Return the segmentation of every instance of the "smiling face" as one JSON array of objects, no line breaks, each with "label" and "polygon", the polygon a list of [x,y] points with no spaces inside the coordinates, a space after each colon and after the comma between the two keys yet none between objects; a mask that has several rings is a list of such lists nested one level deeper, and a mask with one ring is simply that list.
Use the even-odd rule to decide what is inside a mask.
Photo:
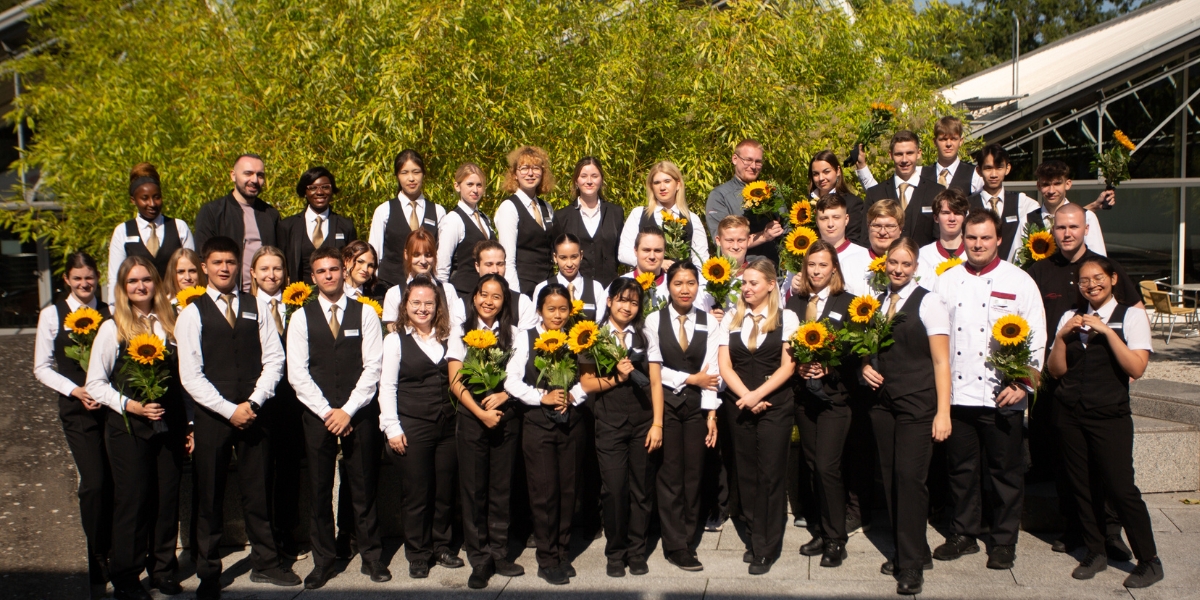
[{"label": "smiling face", "polygon": [[588,164],[582,167],[575,182],[581,196],[590,199],[597,197],[602,184],[602,176],[599,170],[595,165]]},{"label": "smiling face", "polygon": [[764,153],[762,149],[751,145],[745,145],[738,149],[734,154],[732,158],[732,162],[734,166],[734,172],[738,179],[745,183],[750,183],[756,181],[762,170]]},{"label": "smiling face", "polygon": [[342,261],[331,257],[317,260],[312,266],[312,277],[314,282],[323,296],[330,300],[336,301],[343,294],[344,276]]},{"label": "smiling face", "polygon": [[880,216],[871,221],[869,228],[869,237],[871,248],[877,256],[885,254],[893,241],[899,238],[900,234],[900,228],[898,222],[895,218],[888,216]]},{"label": "smiling face", "polygon": [[699,287],[697,276],[690,270],[681,268],[677,271],[668,283],[668,287],[671,300],[675,307],[676,311],[682,314],[691,309],[697,295]]},{"label": "smiling face", "polygon": [[488,281],[483,284],[475,295],[473,299],[476,314],[481,319],[488,324],[492,324],[499,314],[503,307],[505,300],[502,287],[500,283],[495,281]]},{"label": "smiling face", "polygon": [[895,173],[901,180],[907,180],[911,178],[920,162],[922,158],[922,153],[917,143],[909,141],[902,141],[894,144],[891,153],[891,157],[895,166]]},{"label": "smiling face", "polygon": [[516,168],[517,182],[519,187],[527,196],[534,197],[537,195],[537,190],[541,183],[543,175],[545,171],[545,166],[531,159],[527,158]]},{"label": "smiling face", "polygon": [[461,200],[474,209],[482,198],[484,190],[484,183],[481,177],[475,173],[470,173],[461,182],[457,182],[454,186],[459,195]]},{"label": "smiling face", "polygon": [[436,316],[437,302],[437,296],[434,290],[426,286],[415,286],[410,289],[408,300],[405,309],[409,324],[416,329],[423,331],[431,330],[433,320]]},{"label": "smiling face", "polygon": [[665,242],[663,236],[647,234],[642,235],[635,250],[638,270],[641,272],[648,272],[653,273],[657,276],[661,270],[665,252]]},{"label": "smiling face", "polygon": [[804,268],[806,277],[809,285],[813,293],[817,293],[827,287],[832,279],[834,271],[833,260],[830,252],[826,251],[810,252],[806,255]]},{"label": "smiling face", "polygon": [[283,280],[285,271],[282,258],[272,255],[262,255],[255,264],[252,272],[252,276],[258,288],[268,295],[273,296],[282,288]]},{"label": "smiling face", "polygon": [[733,259],[735,268],[743,263],[747,254],[750,232],[748,227],[729,227],[719,232],[716,239],[717,244],[723,254]]},{"label": "smiling face", "polygon": [[641,304],[640,299],[635,291],[627,288],[616,298],[609,297],[607,300],[607,305],[611,320],[617,329],[622,329],[631,323],[641,309]]},{"label": "smiling face", "polygon": [[506,270],[506,266],[505,262],[506,256],[505,252],[501,249],[491,249],[483,251],[479,255],[479,259],[475,264],[477,272],[480,276],[491,274],[496,274],[504,277]]},{"label": "smiling face", "polygon": [[566,242],[556,246],[553,256],[554,262],[558,267],[559,273],[569,281],[573,280],[578,274],[582,259],[582,252],[578,244]]},{"label": "smiling face", "polygon": [[409,160],[402,165],[396,176],[402,192],[407,198],[415,200],[421,196],[423,190],[424,174],[423,170],[416,162]]},{"label": "smiling face", "polygon": [[907,249],[900,247],[888,253],[885,269],[893,291],[901,289],[911,281],[917,269],[917,258]]},{"label": "smiling face", "polygon": [[762,304],[768,300],[772,289],[774,289],[774,280],[768,281],[767,277],[762,273],[753,269],[747,269],[743,275],[743,281],[741,289],[744,302],[752,309],[757,310]]},{"label": "smiling face", "polygon": [[408,250],[405,250],[405,259],[408,265],[408,273],[411,275],[431,275],[435,265],[435,257],[432,251],[426,249],[424,250],[418,250],[410,254]]},{"label": "smiling face", "polygon": [[1108,276],[1099,265],[1093,262],[1088,262],[1081,266],[1078,279],[1080,291],[1094,309],[1101,308],[1112,296],[1112,289],[1117,281],[1116,275]]},{"label": "smiling face", "polygon": [[669,209],[675,205],[680,182],[669,174],[664,172],[659,172],[654,175],[651,181],[651,189],[654,195],[655,199],[662,208]]},{"label": "smiling face", "polygon": [[569,299],[564,296],[556,294],[552,294],[547,296],[538,312],[542,319],[543,328],[547,330],[560,330],[567,321],[571,311]]},{"label": "smiling face", "polygon": [[265,185],[265,170],[264,163],[260,160],[249,156],[238,159],[231,172],[231,178],[234,183],[236,191],[247,201],[252,201],[257,198]]},{"label": "smiling face", "polygon": [[146,221],[154,221],[162,212],[162,204],[163,204],[160,186],[154,183],[145,183],[135,189],[131,199],[138,211],[139,216]]},{"label": "smiling face", "polygon": [[87,304],[91,302],[95,295],[97,278],[97,273],[89,267],[77,267],[69,270],[64,276],[64,281],[70,290],[72,295],[83,304]]},{"label": "smiling face", "polygon": [[1067,198],[1067,192],[1071,189],[1072,183],[1070,179],[1062,177],[1057,177],[1048,179],[1038,179],[1037,184],[1038,190],[1042,196],[1045,206],[1052,211],[1062,204]]},{"label": "smiling face", "polygon": [[353,287],[360,288],[368,283],[374,275],[377,267],[375,258],[373,252],[364,252],[357,257],[343,265],[347,272],[349,281]]},{"label": "smiling face", "polygon": [[329,206],[333,194],[332,187],[332,183],[329,178],[322,175],[305,188],[305,198],[310,208],[317,214],[323,213]]},{"label": "smiling face", "polygon": [[999,239],[994,225],[991,221],[987,221],[966,226],[964,239],[968,261],[975,269],[981,269],[991,263],[998,253]]},{"label": "smiling face", "polygon": [[140,265],[135,265],[129,271],[124,281],[125,291],[131,303],[144,313],[151,311],[155,290],[153,278],[149,270]]},{"label": "smiling face", "polygon": [[810,169],[810,176],[813,187],[815,187],[818,194],[822,196],[831,192],[836,186],[841,174],[840,170],[837,166],[824,161],[814,161]]}]

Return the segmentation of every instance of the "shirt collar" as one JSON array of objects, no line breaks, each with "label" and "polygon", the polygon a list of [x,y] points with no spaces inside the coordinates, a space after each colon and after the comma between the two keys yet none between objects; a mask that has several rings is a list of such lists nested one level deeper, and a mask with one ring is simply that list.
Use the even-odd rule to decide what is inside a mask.
[{"label": "shirt collar", "polygon": [[[904,287],[893,293],[897,293],[902,301],[907,299],[915,290],[918,285],[914,277]],[[889,286],[889,288],[887,296],[890,296],[891,291]]]},{"label": "shirt collar", "polygon": [[589,209],[582,202],[581,198],[577,197],[576,201],[576,205],[581,213],[585,216],[593,217],[597,215],[601,212],[603,199],[597,198],[597,203],[594,211],[589,212]]},{"label": "shirt collar", "polygon": [[139,230],[148,227],[152,222],[156,227],[161,227],[165,224],[165,219],[164,215],[160,214],[152,221],[148,221],[142,218],[139,213],[136,219]]},{"label": "shirt collar", "polygon": [[[210,284],[206,289],[207,294],[209,295],[212,300],[216,301],[222,296],[222,292],[221,292]],[[239,292],[236,286],[230,293],[234,295],[236,301]]]},{"label": "shirt collar", "polygon": [[257,299],[269,305],[272,300],[278,300],[282,305],[282,287],[281,290],[274,295],[267,294],[266,292],[260,289],[257,291],[256,298]]},{"label": "shirt collar", "polygon": [[1111,296],[1099,309],[1093,309],[1089,304],[1087,314],[1095,314],[1106,322],[1110,319],[1117,305],[1117,302],[1115,296]]},{"label": "shirt collar", "polygon": [[529,195],[525,193],[522,189],[518,188],[515,193],[516,196],[521,199],[523,205],[528,206],[534,200]]},{"label": "shirt collar", "polygon": [[457,204],[457,207],[465,212],[468,216],[472,216],[477,211],[464,201],[460,199]]},{"label": "shirt collar", "polygon": [[328,207],[321,213],[315,213],[310,205],[305,211],[305,217],[307,221],[314,221],[318,216],[327,222],[328,221],[332,210]]},{"label": "shirt collar", "polygon": [[894,185],[898,188],[899,184],[906,183],[910,185],[910,187],[918,187],[921,172],[919,167],[917,167],[912,176],[906,180],[901,179],[898,175],[894,175]]},{"label": "shirt collar", "polygon": [[[400,190],[396,197],[403,207],[407,207],[412,200]],[[426,200],[423,193],[416,199],[417,207],[419,209],[423,209]]]},{"label": "shirt collar", "polygon": [[853,243],[848,238],[843,240],[843,242],[838,246],[836,248],[837,253],[839,254],[846,250]]},{"label": "shirt collar", "polygon": [[331,306],[336,304],[338,307],[340,312],[344,313],[347,305],[347,297],[344,293],[337,302],[330,302],[322,295],[318,294],[318,301],[320,304],[324,313],[328,313]]},{"label": "shirt collar", "polygon": [[873,260],[877,258],[879,258],[884,255],[877,254],[871,247],[868,247],[867,249],[869,253],[870,258]]},{"label": "shirt collar", "polygon": [[936,163],[936,172],[939,176],[942,171],[948,171],[947,179],[952,179],[961,163],[961,160],[956,157],[954,161],[948,166],[942,166],[940,163]]},{"label": "shirt collar", "polygon": [[[73,294],[68,294],[65,301],[68,307],[73,311],[85,305],[77,299]],[[86,305],[92,308],[96,308],[98,304],[97,298],[93,295],[93,299]]]},{"label": "shirt collar", "polygon": [[953,251],[946,249],[939,240],[935,240],[936,248],[939,254],[946,259],[953,257],[957,257],[963,254],[965,250],[965,243],[961,243],[957,249]]},{"label": "shirt collar", "polygon": [[494,320],[493,325],[489,327],[481,318],[477,318],[477,328],[480,329],[496,332],[499,328],[500,323],[499,319]]},{"label": "shirt collar", "polygon": [[351,284],[345,283],[343,289],[343,291],[346,296],[356,300],[361,295],[361,291],[356,287],[349,285]]},{"label": "shirt collar", "polygon": [[980,191],[980,195],[983,201],[983,202],[987,202],[990,198],[995,198],[999,200],[999,201],[1003,201],[1005,195],[1003,185],[997,195],[993,195],[982,189]]},{"label": "shirt collar", "polygon": [[[673,303],[668,302],[669,314],[673,321],[677,321],[680,314],[674,307]],[[697,309],[694,304],[693,305],[687,314],[687,320],[691,321],[695,320],[695,314]]]},{"label": "shirt collar", "polygon": [[1001,261],[1000,257],[997,255],[990,263],[981,269],[977,270],[975,268],[969,261],[965,261],[963,264],[969,274],[977,276],[987,274],[996,269]]}]

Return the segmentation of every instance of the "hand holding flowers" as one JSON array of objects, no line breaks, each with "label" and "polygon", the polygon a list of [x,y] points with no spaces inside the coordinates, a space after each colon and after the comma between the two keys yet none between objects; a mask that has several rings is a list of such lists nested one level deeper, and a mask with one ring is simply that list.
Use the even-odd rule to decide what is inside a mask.
[{"label": "hand holding flowers", "polygon": [[[162,339],[153,334],[145,333],[136,336],[128,342],[127,357],[119,372],[133,389],[137,397],[131,399],[131,403],[126,405],[126,410],[135,414],[142,414],[152,420],[154,433],[167,432],[167,426],[161,419],[164,410],[155,402],[167,393],[166,383],[171,377],[164,362],[169,353]],[[128,433],[132,433],[127,412],[123,415]]]},{"label": "hand holding flowers", "polygon": [[63,327],[69,331],[68,338],[76,344],[63,349],[66,356],[79,364],[86,373],[89,364],[91,348],[103,318],[97,310],[87,306],[82,306],[64,317]]}]

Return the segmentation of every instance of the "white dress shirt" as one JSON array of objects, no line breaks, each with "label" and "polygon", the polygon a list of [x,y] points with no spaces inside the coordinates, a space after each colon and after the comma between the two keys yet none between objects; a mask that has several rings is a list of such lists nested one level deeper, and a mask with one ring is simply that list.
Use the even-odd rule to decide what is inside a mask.
[{"label": "white dress shirt", "polygon": [[[441,286],[450,314],[451,324],[465,322],[465,307],[453,286],[446,282],[435,279],[435,283]],[[398,286],[392,286],[387,291],[384,298],[382,320],[386,323],[397,321],[400,310],[400,305],[403,299],[403,293]],[[411,273],[408,277],[408,282],[412,282],[413,276]]]},{"label": "white dress shirt", "polygon": [[1000,258],[1010,262],[1015,258],[1021,246],[1021,241],[1028,218],[1028,214],[1040,207],[1039,203],[1024,193],[1019,193],[1017,202],[1016,215],[1004,216],[1005,204],[1005,193],[1003,187],[995,197],[983,190],[979,190],[982,206],[987,209],[991,208],[990,200],[994,197],[997,201],[996,212],[1000,217],[1002,224],[1017,222],[1017,229],[1008,255]]},{"label": "white dress shirt", "polygon": [[[957,170],[962,164],[961,160],[956,158],[954,163],[949,167],[943,167],[938,162],[928,168],[935,169],[933,180],[936,182],[942,170],[949,170],[946,180],[948,184],[953,178]],[[856,174],[864,190],[874,186],[877,182],[868,166],[862,169],[856,169]],[[973,170],[972,175],[971,188],[968,195],[977,193],[984,187],[984,180],[977,170]]]},{"label": "white dress shirt", "polygon": [[[918,316],[926,330],[926,336],[941,335],[950,335],[951,331],[950,318],[943,299],[936,292],[928,291],[923,298],[918,309]],[[899,292],[897,311],[904,306],[913,292],[920,286],[915,280],[910,280]],[[890,297],[892,292],[890,287],[885,293],[880,309],[886,314],[891,308],[892,301]]]},{"label": "white dress shirt", "polygon": [[[594,303],[584,305],[585,310],[591,309],[595,310],[595,322],[601,322],[606,314],[607,302],[607,289],[598,282],[592,279],[591,284],[593,291]],[[574,299],[582,300],[584,295],[583,284],[585,279],[578,273],[573,281],[568,281],[561,273],[554,276],[556,281],[566,287],[572,283],[576,285]],[[532,297],[536,299],[547,283],[543,281],[535,287]]]},{"label": "white dress shirt", "polygon": [[[381,264],[384,259],[384,236],[390,216],[390,201],[381,203],[374,211],[369,234],[368,241],[377,254],[377,261]],[[424,220],[426,198],[422,195],[417,198],[415,210],[418,222],[422,223],[422,227],[426,225],[432,226],[436,229],[441,220],[445,217],[446,211],[441,205],[435,204],[435,215],[438,222],[430,223]],[[410,205],[411,200],[401,192],[395,197],[401,205],[402,213],[401,218],[408,222],[414,210]]]},{"label": "white dress shirt", "polygon": [[871,294],[869,282],[870,278],[869,267],[872,260],[869,249],[854,243],[850,243],[837,253],[846,291],[856,296]]},{"label": "white dress shirt", "polygon": [[[381,323],[371,308],[364,306],[359,330],[341,329],[346,338],[359,337],[361,341],[362,372],[349,397],[341,409],[352,417],[374,399],[381,374],[383,342]],[[288,326],[287,339],[287,359],[288,379],[299,400],[322,421],[332,409],[328,401],[313,378],[309,369],[310,361],[308,323],[301,310],[296,312],[299,318]],[[340,322],[344,316],[348,302],[357,302],[343,294],[335,304],[330,302],[322,295],[318,295],[317,301],[321,308],[323,316],[322,321],[327,323],[331,316],[331,307],[336,304]]]},{"label": "white dress shirt", "polygon": [[[59,315],[56,304],[52,303],[40,311],[35,340],[33,371],[35,378],[44,385],[65,396],[70,396],[77,386],[68,378],[55,370],[54,355],[54,345],[66,315]],[[84,305],[73,294],[69,294],[66,299],[67,306],[72,312]],[[87,305],[95,309],[98,305],[98,299],[95,298]]]},{"label": "white dress shirt", "polygon": [[[465,239],[466,226],[479,230],[479,226],[474,219],[476,210],[464,201],[460,200],[456,206],[471,218],[469,224],[464,223],[460,215],[454,211],[448,212],[445,217],[440,220],[438,225],[437,278],[443,281],[448,281],[450,276],[450,268],[453,261],[453,256],[460,243]],[[479,218],[485,222],[484,227],[487,228],[487,221],[481,212]],[[460,265],[460,268],[475,268],[470,265]],[[480,230],[490,238],[492,233]]]},{"label": "white dress shirt", "polygon": [[[662,311],[655,311],[646,317],[643,329],[647,342],[648,361],[663,363],[659,334],[659,330]],[[703,365],[707,365],[706,374],[719,375],[717,327],[709,327],[716,324],[710,317],[705,325],[699,330],[706,333],[707,344]],[[661,370],[662,385],[677,395],[685,389],[687,378],[693,374],[672,369],[662,364]],[[716,390],[701,389],[701,410],[715,410],[720,404]],[[697,328],[697,315],[700,311],[694,306],[688,312],[684,327],[689,344],[694,339]],[[671,330],[678,336],[680,314],[675,309],[673,305],[668,305],[668,312],[671,322]],[[723,387],[723,383],[719,379],[718,388]]]},{"label": "white dress shirt", "polygon": [[[519,216],[518,209],[507,199],[499,203],[494,218],[494,224],[497,240],[505,250],[506,256],[506,266],[505,277],[511,289],[520,290],[520,283],[516,263]],[[534,200],[522,190],[518,189],[515,193],[518,200],[527,212],[532,212],[532,204]],[[553,224],[553,215],[547,211],[542,211],[543,229],[550,229]],[[543,210],[539,202],[537,210]]]},{"label": "white dress shirt", "polygon": [[[1085,234],[1084,241],[1087,248],[1100,255],[1107,256],[1106,247],[1101,227],[1097,216],[1093,211],[1085,209],[1085,223],[1087,227],[1087,233]],[[1042,221],[1047,227],[1047,231],[1052,231],[1050,224],[1050,219],[1051,213],[1044,207],[1039,202],[1037,208],[1040,212],[1042,217]],[[1069,203],[1069,201],[1064,201],[1064,204]],[[1028,212],[1024,214],[1027,216]]]},{"label": "white dress shirt", "polygon": [[[139,241],[143,243],[150,237],[152,229],[150,221],[146,221],[139,215],[134,219],[139,232],[140,239],[136,240],[131,237],[127,239],[124,221],[117,225],[114,230],[109,244],[107,277],[106,286],[106,297],[110,306],[115,300],[114,290],[120,266],[127,256],[125,248],[126,241]],[[187,225],[182,219],[173,219],[183,248],[195,250],[195,243]],[[165,241],[165,217],[160,214],[154,221],[154,230],[159,240],[160,248]]]},{"label": "white dress shirt", "polygon": [[[507,377],[504,384],[505,391],[512,397],[529,406],[541,406],[541,399],[549,390],[532,386],[524,382],[526,366],[532,355],[527,332],[522,332],[514,338],[512,353],[506,366]],[[587,398],[580,384],[576,383],[569,391],[572,404],[577,406],[583,403]],[[546,331],[540,324],[535,328],[538,336]]]},{"label": "white dress shirt", "polygon": [[[116,322],[110,318],[102,324],[95,337],[90,358],[85,387],[93,399],[120,414],[124,414],[126,402],[134,399],[124,395],[113,387],[111,382],[120,352],[120,343],[117,332]],[[152,323],[153,334],[165,341],[168,337],[160,322],[156,319]],[[154,316],[153,312],[148,316]]]},{"label": "white dress shirt", "polygon": [[[463,337],[472,330],[488,330],[493,332],[499,339],[499,321],[495,322],[490,326],[480,319],[477,319],[475,327],[468,329],[464,327],[457,329],[461,335],[457,336],[452,336],[447,342],[446,357],[448,361],[454,361],[463,362],[466,356],[467,350],[466,346],[463,341]],[[515,341],[522,333],[519,327],[513,325],[510,329],[511,339]]]},{"label": "white dress shirt", "polygon": [[[261,348],[262,370],[253,391],[248,399],[225,398],[205,376],[203,371],[204,361],[202,350],[202,323],[199,307],[194,303],[188,305],[178,316],[175,331],[178,348],[179,367],[181,383],[196,403],[228,419],[233,415],[239,402],[248,400],[261,406],[275,394],[275,388],[282,376],[285,363],[285,353],[280,336],[270,315],[270,308],[256,299],[258,313],[257,324]],[[219,291],[210,285],[206,292],[216,305],[218,312],[224,314],[226,303]],[[236,293],[233,302],[233,312],[240,320],[250,313],[240,313],[240,301]]]},{"label": "white dress shirt", "polygon": [[[276,308],[282,323],[285,329],[288,327],[289,319],[286,308],[282,300],[282,287],[273,295],[266,293],[263,289],[259,288],[255,296],[260,303],[266,305],[267,309],[267,316],[273,319],[271,312],[271,304],[273,300],[277,303]],[[281,339],[286,338],[286,332],[280,331]]]},{"label": "white dress shirt", "polygon": [[[620,238],[618,249],[618,258],[621,263],[636,267],[637,263],[635,242],[641,227],[645,206],[639,206],[632,209],[624,224]],[[694,213],[682,215],[677,204],[670,210],[677,217],[687,217],[692,228],[692,236],[691,247],[693,264],[700,266],[709,258],[708,245],[708,238],[704,228],[704,221]],[[662,228],[662,208],[656,203],[652,216],[653,221],[658,227]]]},{"label": "white dress shirt", "polygon": [[[386,439],[390,440],[404,433],[397,406],[398,380],[402,357],[402,341],[398,332],[391,332],[385,338],[383,344],[383,362],[379,385],[379,403],[381,411],[379,425]],[[412,327],[405,327],[406,331],[425,354],[435,365],[446,356],[447,346],[438,341],[433,331],[428,338],[418,334]],[[457,328],[452,328],[448,340],[462,337],[462,332]]]},{"label": "white dress shirt", "polygon": [[[856,174],[864,190],[866,190],[878,184],[871,171],[869,166],[862,169],[856,169]],[[921,174],[922,166],[917,166],[914,171],[913,178],[919,178]],[[897,179],[894,175],[893,180]]]},{"label": "white dress shirt", "polygon": [[[1089,305],[1086,311],[1086,315],[1096,315],[1112,329],[1121,329],[1127,347],[1131,350],[1145,350],[1153,353],[1151,327],[1145,310],[1137,307],[1128,306],[1122,323],[1109,322],[1118,304],[1115,297],[1110,297],[1108,301],[1097,310]],[[1055,336],[1077,312],[1068,309],[1063,315],[1054,331]],[[1079,332],[1080,340],[1086,348],[1088,342],[1090,329],[1084,329]]]},{"label": "white dress shirt", "polygon": [[[929,290],[933,290],[937,279],[937,267],[951,258],[950,252],[940,245],[940,241],[937,240],[920,248],[918,258],[918,267],[916,278],[919,284]],[[964,246],[960,244],[958,257],[965,262],[966,258]]]},{"label": "white dress shirt", "polygon": [[[780,307],[782,315],[782,341],[786,344],[798,329],[800,324],[799,317],[790,310]],[[749,346],[750,334],[753,327],[753,320],[751,316],[755,314],[765,316],[768,308],[765,302],[757,311],[747,310],[737,331],[743,343]],[[733,325],[735,310],[726,312],[718,330],[717,337],[717,346],[728,346]],[[760,321],[756,347],[761,347],[769,332],[763,331],[767,319],[765,318]]]},{"label": "white dress shirt", "polygon": [[352,300],[357,301],[360,296],[362,296],[362,291],[357,287],[353,286],[348,282],[344,284],[343,289],[343,293]]},{"label": "white dress shirt", "polygon": [[[977,273],[967,262],[949,270],[937,279],[935,292],[943,298],[950,317],[950,349],[952,385],[952,405],[996,408],[995,400],[1001,389],[1002,379],[986,358],[989,353],[1000,348],[992,336],[992,327],[1002,317],[1012,314],[1021,316],[1030,326],[1031,367],[1040,370],[1047,338],[1044,309],[1039,288],[1026,272],[1006,261],[996,260]],[[1028,403],[1027,399],[1009,408],[1017,411],[1024,410]]]},{"label": "white dress shirt", "polygon": [[[319,216],[322,219],[321,224],[322,239],[328,240],[330,235],[329,226],[329,221],[331,212],[328,207],[321,213],[315,213],[310,205],[304,210],[305,228],[305,233],[307,238],[311,241],[316,225],[316,220]],[[344,234],[338,234],[344,240]]]},{"label": "white dress shirt", "polygon": [[577,204],[582,221],[590,236],[595,236],[598,227],[602,220],[602,207],[600,199],[598,198],[594,209],[588,209],[581,199],[577,198]]}]

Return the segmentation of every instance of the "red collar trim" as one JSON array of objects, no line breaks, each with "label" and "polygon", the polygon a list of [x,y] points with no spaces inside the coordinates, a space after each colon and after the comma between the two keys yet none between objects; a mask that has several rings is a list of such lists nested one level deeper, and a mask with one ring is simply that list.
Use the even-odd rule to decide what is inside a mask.
[{"label": "red collar trim", "polygon": [[852,243],[849,239],[845,239],[841,245],[836,248],[837,253],[841,253],[847,249]]},{"label": "red collar trim", "polygon": [[872,248],[868,248],[869,254],[869,256],[873,259],[879,258],[881,255],[876,254]]},{"label": "red collar trim", "polygon": [[952,251],[948,250],[941,244],[940,240],[936,240],[935,242],[937,250],[942,257],[947,259],[953,257],[959,257],[965,250],[965,244],[961,244],[956,250]]},{"label": "red collar trim", "polygon": [[977,271],[969,262],[965,262],[963,265],[970,274],[978,276],[989,273],[997,267],[1001,261],[998,255],[987,265],[983,268]]}]

